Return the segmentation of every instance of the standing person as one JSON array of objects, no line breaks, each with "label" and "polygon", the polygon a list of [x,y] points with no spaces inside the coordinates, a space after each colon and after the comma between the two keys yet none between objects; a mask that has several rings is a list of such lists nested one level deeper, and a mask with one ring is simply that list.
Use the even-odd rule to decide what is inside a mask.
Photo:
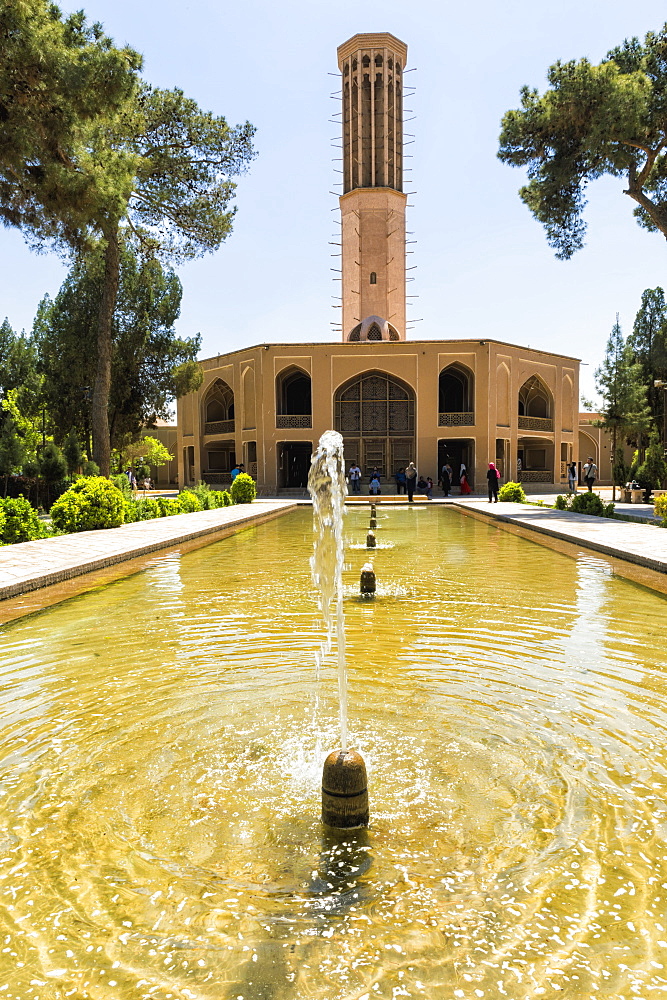
[{"label": "standing person", "polygon": [[460,491],[461,495],[469,495],[471,492],[471,488],[467,481],[467,477],[465,471],[460,474]]},{"label": "standing person", "polygon": [[571,461],[573,462],[568,463],[567,469],[568,477],[569,492],[574,494],[577,490],[576,489],[577,473],[575,461]]},{"label": "standing person", "polygon": [[232,484],[241,470],[242,470],[242,466],[237,463],[236,462],[230,473],[231,479]]},{"label": "standing person", "polygon": [[381,479],[380,474],[375,466],[371,475],[369,485],[369,494],[373,494],[378,495],[381,491],[380,487],[381,483]]},{"label": "standing person", "polygon": [[584,476],[584,480],[590,493],[592,489],[597,477],[597,466],[594,462],[593,458],[589,457],[583,468]]},{"label": "standing person", "polygon": [[406,485],[408,500],[409,504],[413,502],[414,491],[417,481],[417,471],[413,462],[410,462],[405,474],[406,476]]},{"label": "standing person", "polygon": [[460,482],[467,477],[467,471],[466,464],[462,461],[460,465],[459,476],[459,482]]},{"label": "standing person", "polygon": [[361,470],[357,463],[354,461],[349,470],[349,479],[353,493],[360,493],[360,486],[362,474]]},{"label": "standing person", "polygon": [[452,471],[451,467],[447,462],[442,466],[441,473],[441,482],[444,496],[448,498],[451,488],[451,483]]},{"label": "standing person", "polygon": [[395,478],[397,495],[406,494],[406,477],[405,470],[402,466],[396,473],[394,477]]},{"label": "standing person", "polygon": [[494,502],[498,502],[498,490],[500,474],[494,463],[490,462],[487,474],[488,489],[489,503]]}]

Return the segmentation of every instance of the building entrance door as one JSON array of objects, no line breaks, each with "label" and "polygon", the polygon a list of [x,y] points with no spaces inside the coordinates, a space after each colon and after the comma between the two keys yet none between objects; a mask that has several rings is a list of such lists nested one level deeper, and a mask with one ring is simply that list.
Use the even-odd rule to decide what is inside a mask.
[{"label": "building entrance door", "polygon": [[467,439],[446,439],[438,441],[438,478],[443,465],[447,462],[451,466],[453,474],[452,479],[452,486],[458,487],[460,480],[459,476],[461,465],[465,464],[467,472],[467,479],[470,486],[474,489],[474,441]]},{"label": "building entrance door", "polygon": [[279,483],[282,488],[295,489],[307,487],[308,476],[312,451],[312,442],[286,442],[281,445],[280,456],[280,468]]}]

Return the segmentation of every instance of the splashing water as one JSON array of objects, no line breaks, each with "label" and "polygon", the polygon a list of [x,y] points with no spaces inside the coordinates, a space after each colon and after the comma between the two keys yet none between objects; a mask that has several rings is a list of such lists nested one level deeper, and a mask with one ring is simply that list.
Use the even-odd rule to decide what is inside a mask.
[{"label": "splashing water", "polygon": [[318,675],[324,658],[331,654],[335,633],[338,668],[338,680],[341,744],[343,751],[347,751],[347,680],[342,576],[344,556],[343,535],[343,520],[346,489],[342,435],[334,431],[327,431],[320,438],[317,449],[312,457],[307,486],[313,502],[313,529],[314,533],[313,554],[310,561],[312,579],[320,595],[320,605],[326,636],[315,658]]}]

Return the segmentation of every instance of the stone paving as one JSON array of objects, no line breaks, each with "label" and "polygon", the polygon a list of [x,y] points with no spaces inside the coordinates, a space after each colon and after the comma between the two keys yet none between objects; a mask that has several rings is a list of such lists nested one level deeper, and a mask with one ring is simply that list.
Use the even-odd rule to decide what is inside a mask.
[{"label": "stone paving", "polygon": [[169,547],[226,531],[240,530],[279,514],[296,506],[293,501],[271,501],[257,500],[252,503],[132,523],[113,529],[89,531],[0,547],[0,600],[18,596],[26,592],[49,586]]},{"label": "stone paving", "polygon": [[606,555],[642,566],[667,575],[667,531],[656,524],[628,522],[515,503],[491,503],[478,497],[471,499],[456,498],[454,504],[489,519],[496,520],[600,552]]}]

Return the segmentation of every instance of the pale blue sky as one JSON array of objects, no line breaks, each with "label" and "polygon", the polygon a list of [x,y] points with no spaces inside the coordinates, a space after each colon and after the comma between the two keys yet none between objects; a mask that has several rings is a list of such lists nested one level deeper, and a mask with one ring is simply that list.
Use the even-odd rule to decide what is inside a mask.
[{"label": "pale blue sky", "polygon": [[[159,86],[179,86],[203,106],[235,122],[250,119],[257,127],[258,157],[239,185],[235,231],[220,251],[179,270],[184,289],[179,333],[203,333],[203,357],[256,343],[340,339],[329,323],[339,318],[332,296],[338,294],[332,270],[337,211],[334,139],[340,129],[329,120],[340,105],[328,96],[337,89],[336,46],[356,32],[391,31],[409,45],[410,82],[418,88],[407,104],[417,117],[407,128],[417,140],[405,150],[414,155],[408,227],[416,239],[410,315],[423,320],[409,336],[422,339],[469,337],[493,338],[577,356],[590,365],[582,370],[582,391],[592,394],[593,374],[617,311],[626,334],[630,330],[643,288],[667,284],[665,239],[637,227],[621,180],[600,181],[589,190],[587,246],[568,263],[555,260],[543,232],[516,196],[523,174],[496,160],[499,120],[506,109],[517,106],[522,83],[544,87],[547,67],[555,60],[587,56],[596,62],[625,37],[661,27],[667,8],[656,0],[532,0],[464,4],[429,0],[338,0],[330,5],[314,0],[244,0],[236,5],[207,1],[88,0],[84,8],[119,42],[127,41],[144,54],[146,78]],[[55,256],[30,253],[17,232],[0,229],[0,261],[3,277],[0,310],[16,328],[30,328],[38,301],[45,292],[55,294],[66,272]],[[66,10],[80,5],[64,0]]]}]

